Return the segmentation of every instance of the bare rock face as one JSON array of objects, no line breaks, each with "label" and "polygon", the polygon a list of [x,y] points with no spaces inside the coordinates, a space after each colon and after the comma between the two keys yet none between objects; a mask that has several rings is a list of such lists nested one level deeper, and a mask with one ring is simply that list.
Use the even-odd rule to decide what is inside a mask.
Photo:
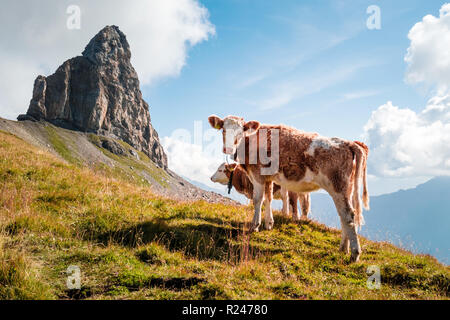
[{"label": "bare rock face", "polygon": [[130,48],[125,36],[117,26],[107,26],[98,33],[88,44],[82,54],[63,63],[54,74],[47,77],[39,76],[35,79],[33,94],[27,114],[18,116],[18,120],[45,120],[61,127],[99,134],[122,140],[146,154],[157,164],[167,170],[167,157],[160,143],[157,132],[152,128],[148,104],[143,100],[139,85],[139,80],[137,74],[130,61],[131,55]]}]

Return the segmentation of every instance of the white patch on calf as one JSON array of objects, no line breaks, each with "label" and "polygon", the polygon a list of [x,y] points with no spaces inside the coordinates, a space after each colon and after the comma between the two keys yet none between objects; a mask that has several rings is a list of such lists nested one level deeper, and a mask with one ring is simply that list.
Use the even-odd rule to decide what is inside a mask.
[{"label": "white patch on calf", "polygon": [[298,181],[294,180],[290,180],[285,177],[283,173],[280,173],[275,176],[275,183],[280,185],[286,189],[290,191],[300,193],[317,191],[317,190],[321,189],[317,180],[320,178],[320,174],[316,175],[308,169],[305,175],[302,179]]},{"label": "white patch on calf", "polygon": [[319,136],[313,139],[311,144],[306,152],[306,154],[311,155],[309,156],[314,156],[316,148],[317,149],[325,149],[327,150],[333,148],[339,147],[344,141],[344,140],[337,138],[329,138],[321,136]]},{"label": "white patch on calf", "polygon": [[233,154],[236,150],[236,146],[235,142],[239,142],[238,140],[242,139],[243,135],[243,131],[244,121],[241,119],[228,118],[228,117],[224,119],[223,129],[225,137],[224,144],[224,148],[231,151],[226,153]]},{"label": "white patch on calf", "polygon": [[302,181],[310,183],[311,181],[312,183],[315,177],[315,174],[308,168],[306,168],[306,170],[304,178],[303,177]]},{"label": "white patch on calf", "polygon": [[228,184],[229,179],[225,173],[226,169],[226,164],[224,163],[222,164],[221,164],[217,170],[211,177],[211,181],[216,183],[227,184]]}]

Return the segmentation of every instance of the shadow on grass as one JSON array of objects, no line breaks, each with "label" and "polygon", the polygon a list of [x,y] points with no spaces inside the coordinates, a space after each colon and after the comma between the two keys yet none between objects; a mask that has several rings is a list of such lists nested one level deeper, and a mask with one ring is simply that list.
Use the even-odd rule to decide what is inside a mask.
[{"label": "shadow on grass", "polygon": [[293,223],[298,225],[301,226],[309,226],[312,230],[316,231],[325,232],[329,232],[339,234],[340,232],[339,230],[329,227],[323,224],[313,220],[309,218],[305,220],[296,221],[294,222],[291,216],[292,215],[286,216],[284,215],[280,213],[281,214],[274,214],[274,228],[279,228],[284,225]]},{"label": "shadow on grass", "polygon": [[130,291],[137,291],[146,288],[157,287],[170,290],[178,291],[191,288],[192,287],[205,282],[205,280],[200,278],[194,277],[170,277],[166,278],[149,276],[151,277],[135,279],[131,278],[120,278],[116,279],[115,284],[110,286],[109,291],[116,285],[124,286]]},{"label": "shadow on grass", "polygon": [[231,222],[227,224],[219,220],[221,224],[217,224],[215,219],[210,222],[200,219],[193,221],[184,221],[177,223],[169,223],[165,220],[159,219],[136,224],[130,227],[99,233],[94,232],[95,227],[86,233],[90,239],[101,243],[107,245],[111,243],[127,247],[136,247],[150,243],[155,242],[162,244],[170,251],[180,251],[188,256],[203,260],[207,260],[211,259],[220,261],[237,262],[257,257],[257,256],[275,254],[281,252],[283,248],[277,248],[257,243],[251,242],[251,236],[245,230],[247,230],[243,223],[239,223]]}]

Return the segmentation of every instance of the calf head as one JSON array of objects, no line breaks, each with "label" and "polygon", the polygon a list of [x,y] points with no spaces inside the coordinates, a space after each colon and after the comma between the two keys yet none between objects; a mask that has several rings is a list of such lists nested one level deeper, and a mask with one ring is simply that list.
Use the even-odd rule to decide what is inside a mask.
[{"label": "calf head", "polygon": [[234,171],[237,165],[238,164],[228,164],[224,163],[219,166],[219,167],[215,173],[211,176],[211,181],[217,183],[223,184],[224,185],[228,184],[230,175],[232,171]]},{"label": "calf head", "polygon": [[209,123],[212,127],[218,130],[222,130],[223,138],[223,153],[230,155],[236,154],[237,147],[243,138],[252,134],[256,133],[260,126],[260,123],[256,121],[245,122],[243,118],[234,116],[228,116],[223,119],[213,115],[208,118]]}]

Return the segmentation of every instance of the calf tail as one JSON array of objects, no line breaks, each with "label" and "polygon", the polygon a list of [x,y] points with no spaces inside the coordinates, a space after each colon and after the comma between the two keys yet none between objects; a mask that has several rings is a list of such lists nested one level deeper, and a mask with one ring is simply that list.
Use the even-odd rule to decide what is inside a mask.
[{"label": "calf tail", "polygon": [[362,147],[361,148],[359,144],[355,144],[353,148],[352,147],[355,157],[355,174],[353,177],[353,197],[352,201],[355,212],[355,223],[356,227],[361,227],[364,223],[364,219],[362,213],[361,199],[359,195],[360,185],[361,176],[363,172],[364,168],[364,164],[365,154]]},{"label": "calf tail", "polygon": [[369,201],[369,195],[367,185],[367,163],[369,151],[369,149],[364,143],[357,141],[354,142],[361,147],[364,151],[363,175],[363,194],[362,198],[365,211],[366,210],[370,210]]}]

